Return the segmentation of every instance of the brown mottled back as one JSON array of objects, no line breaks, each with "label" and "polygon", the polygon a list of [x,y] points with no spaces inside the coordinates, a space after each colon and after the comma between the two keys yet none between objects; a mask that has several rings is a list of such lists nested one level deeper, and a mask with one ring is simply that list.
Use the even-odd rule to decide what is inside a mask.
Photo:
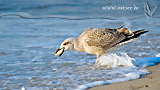
[{"label": "brown mottled back", "polygon": [[93,46],[100,47],[104,49],[107,49],[111,47],[115,44],[124,39],[125,37],[122,32],[118,32],[117,29],[105,28],[101,29],[95,28],[89,28],[83,32],[80,36],[79,38],[82,38],[83,36],[83,40],[89,45],[87,46]]}]

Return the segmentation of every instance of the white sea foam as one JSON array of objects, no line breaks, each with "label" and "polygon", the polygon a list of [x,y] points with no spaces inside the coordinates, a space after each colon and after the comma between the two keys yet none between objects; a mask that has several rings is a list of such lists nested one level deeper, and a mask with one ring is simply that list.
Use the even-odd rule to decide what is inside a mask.
[{"label": "white sea foam", "polygon": [[156,57],[160,57],[160,53],[156,55]]},{"label": "white sea foam", "polygon": [[25,90],[24,86],[23,88],[22,86],[21,90]]},{"label": "white sea foam", "polygon": [[108,67],[116,68],[114,67],[125,66],[139,66],[135,59],[130,57],[125,53],[119,53],[115,54],[110,54],[103,56],[99,58],[97,64],[96,62],[97,65],[96,66],[102,67],[100,66],[105,67],[103,66],[110,68]]},{"label": "white sea foam", "polygon": [[122,53],[118,54],[111,54],[103,56],[99,58],[99,63],[98,61],[99,66],[105,66],[114,68],[123,65],[121,66],[126,66],[124,67],[119,68],[112,70],[114,71],[109,73],[113,74],[114,73],[119,73],[123,75],[125,77],[120,78],[116,78],[111,80],[97,81],[83,85],[81,85],[75,90],[82,90],[97,86],[102,85],[106,85],[114,83],[126,81],[140,78],[141,75],[144,75],[150,73],[145,69],[142,68],[145,67],[146,67],[154,65],[157,63],[160,63],[160,59],[159,54],[155,56],[158,56],[156,57],[145,58],[139,59],[135,59],[130,57],[125,53]]},{"label": "white sea foam", "polygon": [[120,73],[121,71],[121,75],[122,74],[126,77],[120,78],[118,78],[110,80],[102,81],[98,81],[90,83],[84,85],[80,85],[77,89],[74,90],[83,90],[93,87],[103,85],[108,85],[114,83],[126,81],[130,80],[137,79],[142,75],[148,74],[149,72],[145,69],[141,69],[137,67],[133,68],[131,68],[126,71],[123,72],[124,69],[125,71],[125,68],[118,69],[119,71]]}]

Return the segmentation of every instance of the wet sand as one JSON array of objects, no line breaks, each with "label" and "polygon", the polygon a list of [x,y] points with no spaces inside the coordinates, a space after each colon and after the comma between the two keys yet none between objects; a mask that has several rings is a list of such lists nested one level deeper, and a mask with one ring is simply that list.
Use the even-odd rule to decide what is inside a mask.
[{"label": "wet sand", "polygon": [[88,89],[89,90],[160,90],[160,64],[157,65],[145,68],[150,72],[151,72],[150,74],[143,76],[142,75],[140,79],[138,79],[129,81],[117,83],[112,84],[108,85],[101,86],[95,87]]}]

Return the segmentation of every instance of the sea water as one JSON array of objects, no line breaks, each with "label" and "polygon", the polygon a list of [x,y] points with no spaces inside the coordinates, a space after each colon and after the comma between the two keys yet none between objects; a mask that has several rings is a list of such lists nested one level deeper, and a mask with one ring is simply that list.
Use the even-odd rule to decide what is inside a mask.
[{"label": "sea water", "polygon": [[[159,62],[160,53],[160,25],[159,10],[157,10],[154,17],[146,17],[144,11],[144,2],[132,2],[124,3],[115,1],[111,2],[103,1],[105,2],[100,2],[96,0],[94,2],[84,1],[85,2],[79,1],[76,2],[72,0],[68,2],[64,1],[50,0],[45,1],[41,0],[37,2],[35,0],[23,1],[19,2],[16,0],[11,4],[10,2],[1,0],[0,5],[1,10],[0,17],[0,89],[5,89],[18,90],[22,89],[29,90],[39,90],[60,89],[65,90],[82,89],[86,89],[94,86],[103,85],[107,85],[112,83],[125,81],[140,78],[141,75],[145,75],[150,73],[143,67],[154,65]],[[67,51],[60,57],[54,56],[56,50],[60,45],[63,40],[69,37],[77,37],[86,29],[91,27],[100,28],[119,28],[123,23],[126,27],[130,27],[132,31],[133,30],[145,29],[149,31],[149,32],[143,35],[136,41],[132,43],[126,45],[111,53],[100,58],[100,65],[103,66],[98,68],[94,66],[96,60],[96,56],[92,55],[82,52],[71,51]],[[140,9],[137,11],[109,11],[103,10],[103,6],[109,6],[111,5],[118,5],[123,6],[127,5],[132,6],[137,5]],[[157,2],[150,3],[153,8]],[[113,13],[116,12],[117,14]]]}]

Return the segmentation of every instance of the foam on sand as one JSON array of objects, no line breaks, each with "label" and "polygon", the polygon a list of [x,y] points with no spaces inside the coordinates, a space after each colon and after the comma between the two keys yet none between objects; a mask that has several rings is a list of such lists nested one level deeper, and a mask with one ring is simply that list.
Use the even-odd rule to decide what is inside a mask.
[{"label": "foam on sand", "polygon": [[[160,57],[152,57],[139,59],[135,59],[130,57],[125,53],[120,53],[116,54],[110,54],[103,56],[99,58],[99,62],[98,63],[100,67],[102,66],[113,67],[111,68],[115,68],[117,69],[113,69],[113,72],[110,73],[120,73],[124,75],[124,77],[120,78],[113,79],[111,80],[97,81],[83,85],[81,85],[75,90],[82,90],[97,86],[102,85],[106,85],[114,83],[126,81],[140,78],[141,75],[149,74],[149,72],[145,69],[144,68],[144,67],[153,66],[151,65],[156,65],[156,63],[160,63]],[[121,67],[117,68],[116,67],[118,67],[119,66],[123,66],[125,67]],[[160,54],[156,55],[157,56]]]}]

